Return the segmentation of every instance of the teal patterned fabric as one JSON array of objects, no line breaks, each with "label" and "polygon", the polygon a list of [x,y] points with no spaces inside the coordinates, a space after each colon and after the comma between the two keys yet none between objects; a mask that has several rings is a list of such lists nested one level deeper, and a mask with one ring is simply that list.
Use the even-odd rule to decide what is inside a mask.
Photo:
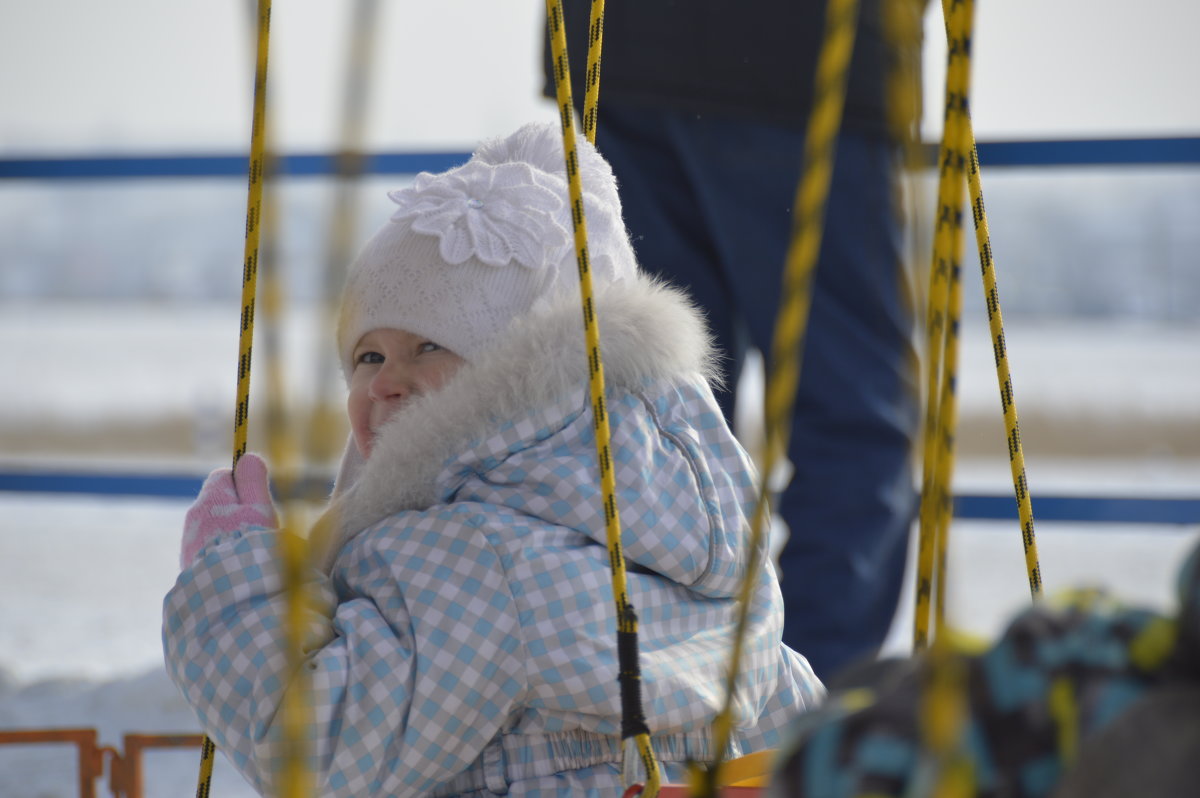
[{"label": "teal patterned fabric", "polygon": [[[968,716],[960,747],[972,767],[976,796],[983,798],[1041,798],[1053,795],[1073,767],[1119,767],[1089,756],[1089,741],[1135,716],[1129,709],[1168,690],[1200,698],[1200,547],[1195,548],[1180,571],[1178,581],[1179,611],[1174,616],[1123,606],[1094,591],[1078,591],[1055,603],[1038,605],[1015,617],[1000,638],[984,651],[955,653],[965,667]],[[927,795],[939,770],[921,744],[920,703],[932,666],[925,657],[879,663],[847,675],[843,685],[835,684],[825,706],[794,721],[769,790],[770,798]],[[1200,717],[1185,720],[1194,732]]]}]

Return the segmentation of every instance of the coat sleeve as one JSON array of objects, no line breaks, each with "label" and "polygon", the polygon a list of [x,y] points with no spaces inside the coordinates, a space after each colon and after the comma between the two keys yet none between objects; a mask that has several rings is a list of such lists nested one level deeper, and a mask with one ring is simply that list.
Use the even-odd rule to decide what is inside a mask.
[{"label": "coat sleeve", "polygon": [[306,576],[310,597],[304,623],[304,671],[290,674],[283,645],[285,601],[270,530],[246,530],[214,542],[179,579],[164,601],[164,648],[169,674],[195,710],[203,728],[249,782],[263,794],[273,794],[281,754],[280,706],[288,691],[307,690],[312,725],[310,765],[321,795],[421,795],[467,767],[502,727],[525,686],[522,649],[511,595],[497,557],[470,525],[440,523],[418,517],[415,524],[402,524],[408,537],[396,543],[396,518],[390,528],[361,534],[350,558],[356,588],[340,600],[332,578],[313,568]]}]

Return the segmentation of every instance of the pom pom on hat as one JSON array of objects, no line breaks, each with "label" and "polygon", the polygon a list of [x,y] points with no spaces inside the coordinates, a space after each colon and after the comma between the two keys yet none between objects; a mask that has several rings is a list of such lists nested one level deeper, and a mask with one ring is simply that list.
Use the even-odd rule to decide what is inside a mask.
[{"label": "pom pom on hat", "polygon": [[[338,347],[345,374],[349,377],[353,348],[364,333],[381,328],[401,329],[427,338],[471,361],[502,335],[511,322],[541,302],[560,296],[578,285],[571,218],[560,134],[555,124],[528,124],[509,136],[483,144],[466,164],[440,174],[420,173],[409,188],[388,193],[399,208],[363,248],[347,276],[338,327]],[[621,216],[620,202],[611,168],[589,143],[581,139],[577,144],[589,237],[588,246],[593,280],[599,283],[623,280],[636,274],[636,262]]]}]

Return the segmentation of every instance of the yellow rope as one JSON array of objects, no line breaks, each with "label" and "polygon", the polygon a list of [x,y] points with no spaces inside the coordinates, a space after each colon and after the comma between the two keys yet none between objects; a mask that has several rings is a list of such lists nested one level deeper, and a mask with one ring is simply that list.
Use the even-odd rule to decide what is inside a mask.
[{"label": "yellow rope", "polygon": [[[628,597],[624,556],[622,551],[620,519],[616,499],[616,486],[610,449],[610,428],[605,403],[604,374],[599,345],[599,333],[594,309],[593,290],[587,247],[587,233],[576,148],[567,47],[561,0],[545,0],[551,37],[557,99],[563,136],[565,167],[568,179],[589,367],[591,400],[606,527],[619,639],[636,639],[637,619]],[[660,770],[643,717],[641,731],[631,734],[647,773],[642,798],[656,798],[661,783]],[[623,723],[622,736],[627,737],[628,707],[624,681],[622,685]],[[636,698],[636,713],[641,714],[640,690]]]},{"label": "yellow rope", "polygon": [[[928,645],[931,595],[935,600],[935,625],[943,623],[946,590],[945,561],[951,505],[950,476],[952,471],[955,403],[953,392],[957,362],[958,321],[961,316],[960,246],[943,235],[948,229],[960,236],[961,186],[955,174],[962,171],[963,154],[968,152],[966,172],[1006,434],[1015,495],[1017,502],[1030,591],[1034,599],[1042,595],[1041,575],[1012,381],[1008,363],[1000,305],[972,125],[962,81],[969,71],[969,39],[955,39],[947,28],[951,68],[962,70],[958,76],[947,75],[947,111],[942,148],[940,152],[939,216],[930,291],[929,348],[929,411],[926,416],[926,452],[917,581],[917,608],[914,618],[914,646],[918,651]],[[938,250],[936,245],[953,243],[953,250]],[[949,206],[946,201],[946,191],[954,192]],[[944,348],[946,361],[940,359]],[[944,10],[949,20],[950,8]]]},{"label": "yellow rope", "polygon": [[967,662],[960,652],[956,651],[948,634],[939,633],[930,648],[926,681],[921,697],[921,726],[923,758],[918,767],[919,793],[925,787],[932,798],[969,798],[975,791],[974,766],[966,753],[963,738],[967,720]]},{"label": "yellow rope", "polygon": [[276,536],[276,551],[282,563],[282,573],[286,604],[284,628],[285,632],[285,647],[291,684],[284,694],[280,710],[280,720],[282,732],[282,757],[277,794],[283,798],[304,798],[313,794],[313,781],[308,765],[309,687],[309,672],[302,650],[307,604],[303,583],[305,572],[310,566],[307,540],[291,531],[286,519]]},{"label": "yellow rope", "polygon": [[265,120],[266,82],[270,11],[270,0],[258,0],[256,61],[251,144],[248,181],[248,191],[239,346],[239,358],[234,430],[234,465],[245,452],[247,443],[250,370],[258,264],[258,254],[265,154]]},{"label": "yellow rope", "polygon": [[989,324],[1006,433],[1011,472],[1017,504],[1030,591],[1033,598],[1038,598],[1042,592],[1040,565],[1037,550],[1032,510],[1026,475],[1023,448],[1020,436],[1018,418],[1007,354],[1003,324],[987,219],[983,200],[978,157],[970,116],[966,113],[965,120],[971,148],[968,181]]},{"label": "yellow rope", "polygon": [[1051,681],[1048,697],[1048,709],[1055,726],[1056,746],[1065,770],[1073,765],[1077,757],[1080,733],[1080,712],[1072,680],[1063,674]]},{"label": "yellow rope", "polygon": [[[312,776],[307,765],[307,729],[310,718],[308,671],[302,651],[307,594],[303,590],[304,573],[311,562],[309,540],[290,531],[305,526],[298,522],[294,527],[288,520],[300,518],[307,508],[303,501],[312,497],[300,494],[294,481],[289,487],[290,502],[284,505],[285,521],[277,539],[277,552],[283,567],[283,585],[288,598],[284,628],[292,685],[285,694],[280,712],[284,743],[280,795],[297,798],[313,794]],[[354,179],[362,170],[361,143],[366,105],[366,76],[373,47],[377,0],[357,0],[353,9],[340,137],[342,145],[337,157],[338,191],[331,220],[324,279],[326,328],[333,329],[332,297],[337,294],[337,268],[348,261],[352,245],[355,202]],[[327,458],[335,444],[331,433],[342,428],[330,403],[321,402],[333,364],[321,361],[317,370],[318,388],[307,427],[306,452],[310,463]],[[288,437],[272,435],[271,450],[294,459],[295,447],[282,448],[280,444],[292,440]],[[282,431],[277,426],[269,428],[269,433]],[[329,524],[334,515],[327,515],[323,520]]]},{"label": "yellow rope", "polygon": [[202,740],[200,767],[196,794],[196,798],[209,798],[211,791],[211,782],[216,752],[216,748],[211,738],[206,735]]},{"label": "yellow rope", "polygon": [[968,713],[967,663],[955,648],[945,627],[946,559],[952,503],[950,481],[953,470],[959,326],[962,308],[961,263],[964,242],[962,216],[966,184],[966,165],[971,147],[967,113],[970,84],[970,53],[973,19],[973,0],[943,0],[948,53],[943,134],[939,155],[940,174],[938,212],[930,290],[929,347],[930,370],[919,557],[918,590],[914,648],[920,650],[928,645],[931,590],[936,596],[936,628],[929,656],[926,682],[921,696],[922,776],[934,798],[967,798],[975,793],[974,768],[963,743]]},{"label": "yellow rope", "polygon": [[[258,252],[257,309],[254,313],[255,326],[249,335],[258,339],[255,370],[265,376],[263,426],[265,430],[266,454],[274,475],[273,479],[283,498],[291,500],[296,480],[298,452],[293,440],[288,434],[288,414],[284,399],[286,395],[283,343],[284,333],[284,282],[279,272],[280,257],[278,212],[272,194],[277,164],[270,136],[271,126],[268,113],[263,116],[264,140],[261,179],[264,193],[260,220],[261,240]],[[244,297],[243,301],[255,302],[254,297]]]},{"label": "yellow rope", "polygon": [[[303,588],[305,571],[311,564],[309,540],[289,530],[303,526],[289,523],[304,511],[303,497],[292,484],[288,495],[292,502],[284,504],[284,522],[277,539],[277,550],[283,569],[283,582],[287,600],[285,623],[285,642],[292,684],[285,693],[280,714],[283,742],[283,765],[280,776],[279,793],[287,798],[302,798],[313,793],[312,775],[308,768],[307,729],[310,721],[309,674],[302,647],[308,597]],[[336,292],[336,268],[348,260],[352,244],[355,202],[353,180],[362,170],[361,142],[366,108],[366,76],[370,62],[377,0],[357,0],[353,11],[340,139],[343,145],[338,154],[339,191],[332,218],[325,271],[326,326],[332,330],[332,308],[329,300]],[[331,432],[341,426],[334,424],[328,407],[321,402],[323,387],[314,394],[318,398],[309,420],[306,447],[310,462],[327,456],[331,448]],[[272,435],[272,449],[283,455],[295,455],[294,447],[283,449],[279,445],[284,439]],[[316,375],[323,383],[331,368],[326,362]],[[321,520],[330,523],[334,515],[328,515]],[[269,432],[281,431],[277,426]]]},{"label": "yellow rope", "polygon": [[[234,420],[233,467],[246,451],[251,357],[253,335],[262,188],[262,180],[264,171],[266,78],[269,34],[270,0],[258,0],[256,62],[248,184],[248,192],[239,342],[238,376]],[[202,744],[201,762],[196,798],[209,798],[216,745],[206,736]]]},{"label": "yellow rope", "polygon": [[801,367],[805,332],[811,307],[811,289],[823,232],[825,205],[833,170],[836,140],[844,106],[846,78],[854,42],[858,0],[832,0],[827,7],[825,39],[819,56],[815,80],[813,108],[806,132],[803,172],[794,203],[793,235],[786,257],[782,295],[772,343],[772,361],[764,399],[765,453],[762,470],[764,476],[771,473],[774,464],[784,457],[790,433],[790,420]]},{"label": "yellow rope", "polygon": [[737,619],[726,678],[724,703],[713,723],[713,760],[704,773],[692,770],[693,789],[703,796],[713,796],[722,780],[720,771],[732,736],[733,706],[748,620],[750,597],[762,566],[759,556],[768,524],[767,477],[785,453],[790,431],[790,420],[800,373],[804,340],[811,304],[811,289],[822,238],[826,202],[832,175],[837,135],[840,127],[846,92],[846,79],[855,40],[858,0],[831,0],[828,6],[823,44],[819,55],[815,79],[813,108],[806,134],[802,177],[798,187],[794,205],[793,234],[786,257],[782,296],[773,339],[771,367],[764,399],[764,446],[757,504],[752,520],[749,544],[752,557],[739,590]]},{"label": "yellow rope", "polygon": [[[963,27],[949,29],[947,78],[942,142],[939,151],[939,184],[933,257],[931,266],[927,328],[927,395],[916,602],[914,621],[914,650],[921,650],[928,646],[931,608],[936,595],[936,622],[944,619],[945,561],[952,505],[950,480],[953,469],[959,329],[962,305],[961,262],[963,247],[962,210],[965,199],[965,172],[969,149],[965,116],[969,84],[970,22]],[[970,0],[952,0],[953,8],[971,14]]]},{"label": "yellow rope", "polygon": [[[304,571],[308,563],[307,541],[290,530],[302,527],[298,520],[303,517],[300,490],[300,453],[294,437],[290,435],[285,396],[283,341],[283,281],[279,272],[278,227],[272,203],[268,201],[264,207],[261,227],[264,240],[259,263],[263,338],[259,346],[266,369],[265,414],[264,421],[267,457],[276,476],[274,480],[281,500],[281,525],[275,536],[275,553],[281,565],[285,606],[283,627],[285,652],[292,684],[284,694],[279,716],[282,728],[283,753],[278,794],[283,798],[302,798],[311,794],[311,785],[306,764],[305,731],[308,721],[308,675],[300,652],[303,644],[305,596],[304,591]],[[269,146],[265,146],[263,181],[269,181],[274,175]]]},{"label": "yellow rope", "polygon": [[[262,213],[263,182],[265,177],[267,73],[271,0],[258,0],[256,20],[256,61],[249,170],[239,343],[238,376],[234,423],[234,445],[233,464],[235,468],[247,447],[251,364]],[[303,710],[297,712],[295,706],[298,701],[302,706],[306,695],[301,687],[286,694],[283,708],[285,758],[280,795],[297,798],[308,794],[305,781],[303,750]],[[298,638],[302,628],[303,601],[299,588],[301,567],[306,558],[301,539],[288,533],[285,528],[278,533],[284,564],[284,585],[287,598],[287,638],[289,662],[294,665],[299,661]],[[196,798],[208,798],[211,791],[211,781],[216,748],[211,738],[204,736]],[[303,670],[293,667],[293,673]]]},{"label": "yellow rope", "polygon": [[586,84],[582,129],[585,137],[590,143],[595,144],[600,82],[600,64],[602,48],[605,0],[592,0],[590,11],[588,38]]},{"label": "yellow rope", "polygon": [[[356,223],[359,209],[358,180],[364,169],[363,144],[370,71],[377,38],[378,0],[356,0],[351,16],[351,29],[347,47],[347,57],[338,140],[340,148],[337,154],[335,188],[322,274],[321,311],[321,330],[335,330],[337,309],[345,267],[353,257]],[[345,417],[340,398],[334,395],[340,371],[335,349],[327,344],[329,337],[320,336],[315,357],[314,384],[304,446],[305,464],[326,466],[336,460],[346,440]]]}]

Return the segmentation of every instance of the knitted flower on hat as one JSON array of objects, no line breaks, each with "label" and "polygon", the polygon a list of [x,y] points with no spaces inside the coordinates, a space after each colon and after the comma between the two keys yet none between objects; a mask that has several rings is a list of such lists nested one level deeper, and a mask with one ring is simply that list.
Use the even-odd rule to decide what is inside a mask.
[{"label": "knitted flower on hat", "polygon": [[[579,290],[571,229],[572,219],[560,132],[553,123],[532,123],[501,139],[484,143],[468,163],[440,174],[418,174],[411,186],[388,194],[399,207],[362,250],[347,276],[339,317],[337,344],[345,375],[352,373],[352,350],[361,336],[374,329],[391,328],[422,336],[471,362],[503,337],[513,322]],[[584,179],[583,208],[588,221],[590,265],[593,281],[601,286],[636,275],[636,262],[623,221],[612,170],[590,143],[579,141],[579,170]]]},{"label": "knitted flower on hat", "polygon": [[570,243],[567,232],[554,218],[563,206],[563,200],[551,190],[539,184],[533,169],[525,163],[506,163],[493,166],[474,161],[442,175],[419,174],[411,187],[389,193],[389,197],[402,207],[391,216],[393,221],[412,219],[411,231],[438,237],[440,257],[448,264],[461,264],[472,257],[490,266],[503,267],[512,260],[527,268],[536,269],[559,260]]}]

